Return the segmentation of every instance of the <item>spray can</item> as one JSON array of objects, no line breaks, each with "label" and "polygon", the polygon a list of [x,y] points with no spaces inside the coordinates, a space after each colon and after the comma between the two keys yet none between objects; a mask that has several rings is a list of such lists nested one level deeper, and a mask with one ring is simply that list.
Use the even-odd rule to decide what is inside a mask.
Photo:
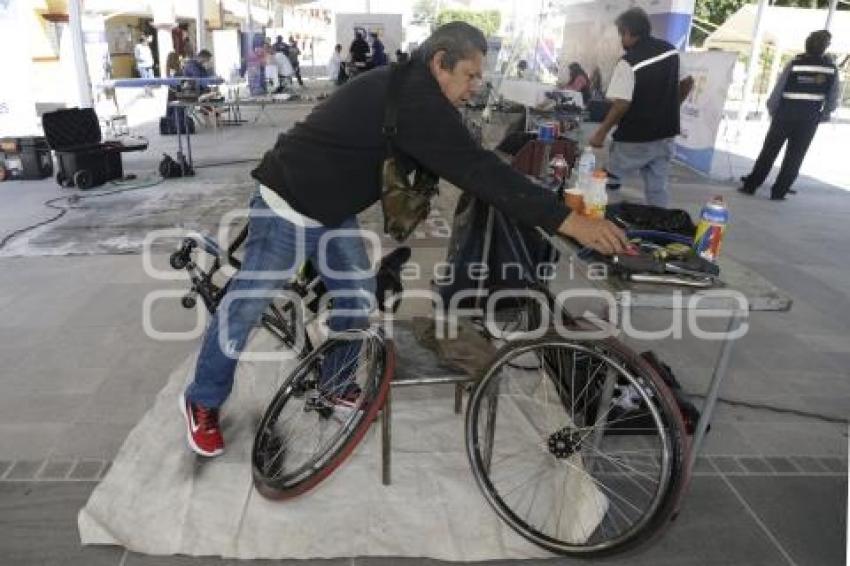
[{"label": "spray can", "polygon": [[729,219],[729,213],[722,196],[716,196],[703,207],[700,213],[700,218],[697,228],[693,246],[695,252],[704,259],[714,262],[719,258],[722,242]]}]

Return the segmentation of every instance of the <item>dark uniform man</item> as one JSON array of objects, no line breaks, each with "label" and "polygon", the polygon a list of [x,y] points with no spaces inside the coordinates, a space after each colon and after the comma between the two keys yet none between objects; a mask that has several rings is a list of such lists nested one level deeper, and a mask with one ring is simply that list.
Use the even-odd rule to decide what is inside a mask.
[{"label": "dark uniform man", "polygon": [[831,113],[836,108],[839,90],[839,80],[837,67],[825,53],[832,35],[825,29],[811,33],[805,43],[806,52],[799,55],[787,65],[777,82],[767,102],[767,107],[772,120],[760,153],[750,174],[741,178],[743,185],[738,191],[751,196],[765,181],[782,146],[788,142],[785,155],[778,175],[771,189],[771,200],[784,200],[787,194],[797,192],[790,188],[797,177],[803,160],[820,122],[828,121]]}]

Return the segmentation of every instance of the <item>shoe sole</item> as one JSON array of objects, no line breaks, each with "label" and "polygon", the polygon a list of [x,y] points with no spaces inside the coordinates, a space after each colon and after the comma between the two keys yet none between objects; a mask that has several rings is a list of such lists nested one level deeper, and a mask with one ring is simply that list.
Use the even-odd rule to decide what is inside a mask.
[{"label": "shoe sole", "polygon": [[201,456],[207,457],[209,458],[218,456],[225,452],[223,448],[213,452],[205,451],[196,444],[191,433],[191,424],[186,405],[184,394],[182,392],[179,397],[180,411],[183,416],[186,427],[187,440],[188,444],[192,451]]}]

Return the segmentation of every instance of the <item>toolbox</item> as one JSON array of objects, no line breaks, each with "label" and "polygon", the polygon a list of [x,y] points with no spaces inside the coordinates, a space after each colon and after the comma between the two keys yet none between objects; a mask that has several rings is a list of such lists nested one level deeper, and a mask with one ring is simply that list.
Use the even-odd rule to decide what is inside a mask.
[{"label": "toolbox", "polygon": [[86,189],[98,186],[108,181],[123,178],[122,152],[145,150],[148,144],[128,146],[118,141],[103,141],[97,114],[90,108],[71,108],[43,114],[42,122],[48,145],[55,152],[58,169],[56,180],[59,185],[65,187],[75,186],[80,189]]},{"label": "toolbox", "polygon": [[2,164],[3,172],[6,179],[34,180],[49,177],[53,172],[53,165],[49,147],[44,137],[11,137],[0,139],[0,160]]}]

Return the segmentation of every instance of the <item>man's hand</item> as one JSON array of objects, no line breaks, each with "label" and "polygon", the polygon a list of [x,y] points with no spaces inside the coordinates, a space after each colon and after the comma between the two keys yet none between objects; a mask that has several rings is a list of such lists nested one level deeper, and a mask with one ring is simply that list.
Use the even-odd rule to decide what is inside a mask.
[{"label": "man's hand", "polygon": [[588,143],[591,147],[602,148],[604,144],[605,139],[607,132],[600,128],[593,133],[593,135],[589,138]]},{"label": "man's hand", "polygon": [[572,212],[558,229],[559,233],[573,238],[583,245],[605,254],[622,253],[628,243],[625,233],[617,226],[606,220],[589,218]]}]

